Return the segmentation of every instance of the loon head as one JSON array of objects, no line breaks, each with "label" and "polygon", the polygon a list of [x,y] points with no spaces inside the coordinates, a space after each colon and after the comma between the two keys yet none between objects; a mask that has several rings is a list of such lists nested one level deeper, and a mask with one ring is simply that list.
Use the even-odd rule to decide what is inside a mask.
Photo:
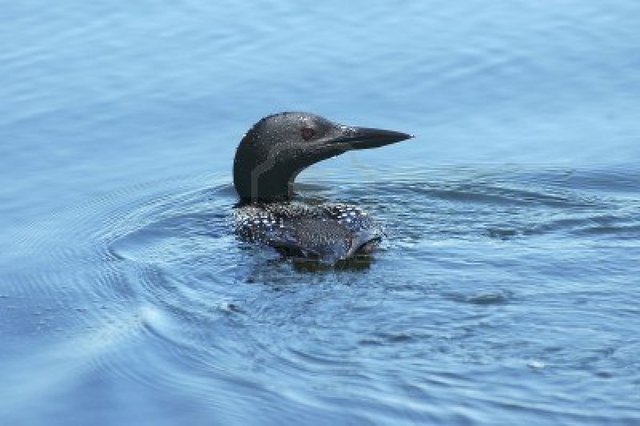
[{"label": "loon head", "polygon": [[300,112],[285,112],[265,117],[257,122],[245,135],[238,146],[234,161],[234,186],[242,202],[268,202],[288,200],[292,194],[292,185],[296,176],[305,168],[320,161],[337,156],[349,150],[376,148],[411,138],[409,134],[387,130],[347,126],[332,122],[315,114]]}]

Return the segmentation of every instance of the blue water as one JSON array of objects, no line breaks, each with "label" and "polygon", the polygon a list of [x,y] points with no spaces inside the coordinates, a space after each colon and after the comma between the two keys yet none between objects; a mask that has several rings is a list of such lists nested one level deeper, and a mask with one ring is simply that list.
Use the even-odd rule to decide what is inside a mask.
[{"label": "blue water", "polygon": [[[243,2],[187,0],[164,4],[148,1],[122,2],[2,2],[0,40],[0,425],[488,424],[640,424],[640,120],[640,3],[633,1],[385,2]],[[235,146],[248,127],[260,117],[281,110],[311,111],[346,124],[388,128],[415,134],[416,139],[378,150],[350,153],[307,170],[300,177],[300,196],[359,204],[386,225],[388,238],[371,262],[358,268],[304,268],[265,250],[242,246],[228,231],[228,214],[235,200],[230,173]]]}]

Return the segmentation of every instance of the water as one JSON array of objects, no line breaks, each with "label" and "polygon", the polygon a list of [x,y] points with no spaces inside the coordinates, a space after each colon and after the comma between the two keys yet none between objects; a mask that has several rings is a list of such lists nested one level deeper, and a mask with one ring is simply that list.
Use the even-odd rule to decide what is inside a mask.
[{"label": "water", "polygon": [[[640,258],[640,123],[640,4],[628,0],[605,2],[404,2],[382,4],[337,2],[263,2],[259,5],[191,0],[166,6],[149,2],[4,2],[0,32],[0,303],[0,424],[152,424],[640,424],[640,321],[638,265]],[[375,151],[351,153],[307,170],[300,178],[300,196],[359,204],[385,223],[389,237],[371,262],[358,267],[315,268],[284,261],[270,252],[241,245],[227,230],[228,213],[236,199],[229,176],[235,146],[248,126],[263,115],[282,110],[309,110],[348,124],[391,128],[416,134],[416,139]]]}]

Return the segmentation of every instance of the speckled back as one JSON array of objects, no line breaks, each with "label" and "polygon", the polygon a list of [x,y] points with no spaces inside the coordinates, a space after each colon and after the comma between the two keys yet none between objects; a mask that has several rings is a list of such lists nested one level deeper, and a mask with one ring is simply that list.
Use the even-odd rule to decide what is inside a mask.
[{"label": "speckled back", "polygon": [[280,251],[290,255],[331,260],[343,259],[361,252],[368,252],[373,244],[382,238],[383,232],[380,226],[365,212],[357,206],[345,204],[330,204],[310,205],[293,202],[241,206],[234,210],[234,229],[241,239],[252,242],[260,242],[274,247]]}]

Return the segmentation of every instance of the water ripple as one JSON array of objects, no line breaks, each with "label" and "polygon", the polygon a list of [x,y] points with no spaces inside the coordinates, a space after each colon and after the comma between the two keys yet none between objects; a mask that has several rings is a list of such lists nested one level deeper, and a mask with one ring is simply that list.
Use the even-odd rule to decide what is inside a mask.
[{"label": "water ripple", "polygon": [[[317,201],[339,197],[360,204],[387,224],[390,236],[372,262],[362,269],[304,269],[270,252],[241,244],[229,233],[227,219],[235,197],[224,177],[211,187],[202,187],[202,176],[128,188],[51,217],[46,225],[76,242],[64,247],[47,247],[46,239],[23,239],[24,250],[46,253],[47,268],[35,273],[18,270],[4,276],[7,283],[0,304],[15,310],[32,310],[32,319],[17,324],[10,313],[0,323],[0,329],[44,334],[64,332],[82,352],[75,361],[98,374],[163,392],[179,389],[181,395],[202,400],[228,414],[250,409],[257,398],[305,415],[349,416],[361,423],[400,415],[443,420],[443,412],[424,400],[427,396],[441,406],[454,406],[463,392],[469,392],[467,408],[454,416],[458,421],[478,418],[495,409],[534,415],[557,413],[557,400],[546,395],[549,388],[566,389],[562,412],[577,422],[597,414],[597,407],[585,410],[571,394],[587,388],[591,380],[604,380],[629,365],[635,344],[607,337],[620,334],[620,321],[605,330],[601,325],[624,315],[631,331],[638,314],[628,308],[627,298],[611,292],[610,285],[625,286],[629,279],[622,259],[606,256],[608,243],[622,244],[637,235],[639,201],[626,192],[598,194],[596,177],[566,180],[577,173],[558,170],[490,172],[470,168],[464,171],[407,169],[374,186],[365,183],[341,183],[322,178],[317,185],[299,185],[300,195]],[[495,389],[491,396],[476,392],[476,375],[485,375]],[[54,377],[25,392],[31,397],[58,385]],[[607,291],[586,293],[585,285],[596,286],[608,275]],[[574,373],[588,381],[568,392]],[[499,374],[490,379],[497,368],[510,368],[514,380]],[[560,381],[550,386],[545,377],[552,374]],[[626,392],[634,386],[629,380],[619,388]],[[23,378],[12,374],[8,380],[14,384]],[[630,406],[620,406],[620,411],[631,415]],[[570,264],[572,277],[561,275]],[[33,297],[42,303],[28,307]],[[64,349],[51,345],[47,353]],[[50,284],[65,281],[63,288]]]}]

